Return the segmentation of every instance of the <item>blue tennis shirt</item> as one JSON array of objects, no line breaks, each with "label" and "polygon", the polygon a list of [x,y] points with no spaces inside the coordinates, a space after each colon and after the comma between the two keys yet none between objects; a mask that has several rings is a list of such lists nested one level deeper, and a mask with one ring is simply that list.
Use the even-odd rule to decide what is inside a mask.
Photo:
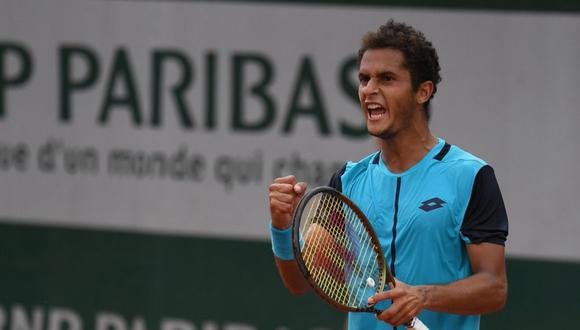
[{"label": "blue tennis shirt", "polygon": [[[493,169],[482,160],[456,146],[447,143],[440,138],[438,144],[417,164],[403,173],[392,173],[385,164],[381,152],[376,152],[357,162],[349,162],[339,171],[333,175],[329,185],[341,191],[358,205],[369,219],[379,238],[388,265],[396,278],[411,285],[445,284],[470,276],[472,272],[465,245],[484,242],[504,245],[508,232],[508,223],[506,211]],[[441,330],[445,329],[466,330],[479,329],[480,317],[449,314],[425,310],[418,316],[430,329]],[[349,329],[394,329],[389,324],[377,320],[373,313],[349,313],[348,323]],[[387,308],[391,302],[384,302],[378,307]]]}]

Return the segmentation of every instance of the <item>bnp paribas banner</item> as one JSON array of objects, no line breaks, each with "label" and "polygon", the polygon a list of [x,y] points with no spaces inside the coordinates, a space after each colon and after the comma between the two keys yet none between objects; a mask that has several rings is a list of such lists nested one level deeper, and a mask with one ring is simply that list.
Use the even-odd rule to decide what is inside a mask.
[{"label": "bnp paribas banner", "polygon": [[357,107],[357,50],[361,35],[392,18],[412,24],[427,34],[439,51],[443,80],[435,99],[432,126],[437,135],[486,159],[495,167],[511,219],[508,256],[580,260],[580,225],[576,208],[580,194],[579,97],[580,15],[561,13],[484,12],[297,4],[192,1],[0,0],[0,179],[1,259],[0,328],[40,330],[95,330],[340,329],[345,318],[313,298],[291,298],[279,282],[266,241],[268,237],[267,185],[275,177],[292,173],[313,186],[326,184],[331,174],[347,160],[356,160],[375,150],[375,142],[366,135],[365,122]]}]

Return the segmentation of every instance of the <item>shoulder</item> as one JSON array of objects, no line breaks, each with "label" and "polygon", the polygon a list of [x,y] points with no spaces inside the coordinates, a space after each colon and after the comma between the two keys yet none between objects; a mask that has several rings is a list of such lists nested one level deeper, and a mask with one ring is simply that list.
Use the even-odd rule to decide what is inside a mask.
[{"label": "shoulder", "polygon": [[435,157],[440,163],[444,167],[452,171],[457,171],[466,174],[470,172],[475,175],[482,167],[488,165],[486,161],[475,155],[471,153],[466,151],[458,146],[452,145],[446,143],[446,147],[442,148],[444,153],[446,148],[447,149],[446,153],[443,155],[440,154]]},{"label": "shoulder", "polygon": [[444,166],[446,176],[454,182],[454,186],[462,202],[463,214],[461,228],[461,235],[466,243],[479,243],[486,242],[504,245],[508,234],[508,221],[507,214],[499,186],[497,182],[493,168],[484,160],[456,146],[452,145],[445,156],[440,159],[440,166]]},{"label": "shoulder", "polygon": [[328,185],[340,191],[341,191],[345,181],[346,182],[351,181],[361,175],[363,175],[367,172],[369,165],[375,163],[379,156],[379,150],[363,158],[358,161],[349,161],[344,164],[340,169],[333,174]]},{"label": "shoulder", "polygon": [[443,177],[448,186],[454,189],[459,196],[469,196],[471,192],[476,179],[481,172],[487,172],[491,167],[486,161],[475,155],[455,145],[446,144],[442,150],[443,155],[440,153],[435,157],[434,170]]}]

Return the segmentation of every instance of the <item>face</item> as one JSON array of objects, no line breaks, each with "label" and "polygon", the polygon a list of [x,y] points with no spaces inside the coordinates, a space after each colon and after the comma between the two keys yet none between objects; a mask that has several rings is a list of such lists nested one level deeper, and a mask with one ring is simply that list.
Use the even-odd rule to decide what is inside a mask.
[{"label": "face", "polygon": [[409,127],[416,116],[417,109],[419,109],[415,93],[412,88],[410,71],[404,67],[404,54],[398,50],[387,48],[366,50],[361,59],[359,70],[359,97],[362,109],[366,116],[368,133],[383,139],[389,139]]}]

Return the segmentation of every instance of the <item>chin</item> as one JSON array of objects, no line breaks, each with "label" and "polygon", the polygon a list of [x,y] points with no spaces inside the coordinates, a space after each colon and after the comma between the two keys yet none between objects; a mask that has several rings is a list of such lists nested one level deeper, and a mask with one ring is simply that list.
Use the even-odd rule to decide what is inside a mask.
[{"label": "chin", "polygon": [[382,140],[388,140],[392,139],[395,135],[395,133],[390,131],[390,130],[377,131],[371,130],[369,129],[368,131],[369,135],[379,138]]}]

